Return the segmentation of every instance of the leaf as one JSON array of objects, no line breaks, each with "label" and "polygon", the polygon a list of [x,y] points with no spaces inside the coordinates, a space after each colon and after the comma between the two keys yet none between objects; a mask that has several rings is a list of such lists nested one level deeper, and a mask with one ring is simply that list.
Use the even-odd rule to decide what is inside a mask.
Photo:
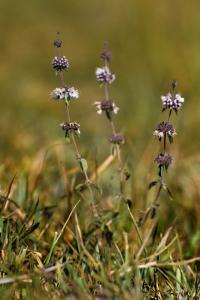
[{"label": "leaf", "polygon": [[168,134],[168,139],[171,145],[173,142],[173,136],[172,136]]},{"label": "leaf", "polygon": [[163,166],[159,165],[158,170],[158,176],[161,177],[162,175],[162,167]]},{"label": "leaf", "polygon": [[80,166],[82,171],[83,171],[83,173],[87,172],[88,166],[86,159],[82,158],[80,158],[79,161]]},{"label": "leaf", "polygon": [[114,156],[115,156],[116,150],[116,149],[115,145],[111,144],[111,148],[110,152],[111,150],[111,155]]},{"label": "leaf", "polygon": [[181,293],[181,287],[179,283],[183,280],[182,279],[181,272],[179,268],[177,268],[176,273],[176,280],[177,278],[176,287],[176,291],[178,294]]},{"label": "leaf", "polygon": [[75,191],[79,192],[83,192],[87,187],[87,186],[84,182],[83,184],[79,184],[75,187]]},{"label": "leaf", "polygon": [[170,200],[173,200],[173,196],[171,192],[167,186],[165,185],[167,184],[163,184],[163,189],[168,193]]},{"label": "leaf", "polygon": [[148,187],[149,191],[152,187],[157,186],[155,185],[159,182],[157,181],[154,181],[150,182],[150,183]]},{"label": "leaf", "polygon": [[20,205],[22,205],[26,201],[28,193],[28,178],[26,173],[25,173],[20,177],[19,182],[18,189],[17,189],[15,198],[17,203]]},{"label": "leaf", "polygon": [[39,227],[40,223],[38,222],[36,223],[35,223],[28,228],[21,237],[21,238],[25,239],[24,238],[28,236]]},{"label": "leaf", "polygon": [[109,111],[106,111],[106,118],[107,116],[108,120],[111,120],[112,119],[111,114]]},{"label": "leaf", "polygon": [[166,188],[167,192],[169,196],[170,200],[173,200],[173,196],[171,192],[167,186]]},{"label": "leaf", "polygon": [[3,232],[4,222],[3,218],[0,217],[0,234]]},{"label": "leaf", "polygon": [[64,100],[66,105],[69,106],[69,102],[70,100],[67,95],[65,95],[65,99]]},{"label": "leaf", "polygon": [[6,194],[5,199],[8,199],[13,185],[16,175],[15,174],[11,181],[9,185],[8,190]]}]

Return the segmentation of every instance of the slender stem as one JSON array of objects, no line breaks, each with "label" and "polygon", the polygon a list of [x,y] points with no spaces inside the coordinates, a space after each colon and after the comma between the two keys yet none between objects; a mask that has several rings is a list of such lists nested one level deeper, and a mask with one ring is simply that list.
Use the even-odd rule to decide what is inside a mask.
[{"label": "slender stem", "polygon": [[[121,153],[119,144],[116,144],[116,147],[117,159],[119,163],[120,180],[120,189],[122,193],[123,187],[123,181],[122,166]],[[110,99],[109,94],[109,85],[106,81],[104,84],[105,100],[109,101],[108,100]],[[111,127],[112,133],[115,136],[117,132],[116,131],[115,125],[113,120],[112,115],[110,115],[109,122]],[[108,67],[108,62],[106,58],[104,61],[105,68],[106,67]]]},{"label": "slender stem", "polygon": [[[129,213],[134,225],[138,238],[141,246],[142,244],[143,246],[143,242],[139,227],[138,226],[134,216],[131,211],[128,204],[127,203],[127,208]],[[146,248],[145,251],[146,253]]]},{"label": "slender stem", "polygon": [[76,212],[75,211],[74,217],[77,230],[78,235],[78,239],[84,253],[89,259],[91,261],[95,268],[97,268],[98,264],[95,260],[90,254],[86,248],[84,244],[82,235],[79,222],[78,217]]},{"label": "slender stem", "polygon": [[[84,169],[83,168],[83,173],[85,177],[86,183],[87,184],[90,195],[92,207],[93,212],[95,217],[98,217],[98,213],[96,208],[95,203],[93,191],[91,187],[89,178],[86,170]],[[81,155],[73,132],[72,132],[70,136],[71,138],[72,143],[74,146],[76,159],[79,160],[81,159]],[[66,104],[68,120],[70,123],[70,113],[68,104]]]},{"label": "slender stem", "polygon": [[[83,172],[89,192],[91,200],[92,207],[93,213],[95,217],[98,217],[98,213],[95,204],[94,194],[90,184],[90,181],[86,170],[83,170]],[[77,160],[81,160],[81,156],[77,143],[73,132],[71,132],[70,137],[70,139],[74,147],[75,155]],[[69,106],[69,104],[65,102],[66,111],[67,115],[67,120],[70,124],[71,120]],[[64,75],[63,71],[60,71],[59,74],[60,80],[63,87],[67,86],[65,84]],[[60,48],[57,48],[57,53],[59,57],[61,57],[61,53]]]},{"label": "slender stem", "polygon": [[171,108],[169,111],[168,119],[168,123],[169,122],[172,112]]},{"label": "slender stem", "polygon": [[59,71],[59,74],[62,86],[65,87],[65,84],[63,72],[62,70],[60,73]]},{"label": "slender stem", "polygon": [[156,206],[159,199],[160,194],[162,189],[162,178],[157,192],[154,200],[152,204],[154,205],[152,206]]},{"label": "slender stem", "polygon": [[111,128],[114,135],[116,135],[116,131],[114,123],[112,119],[110,121]]}]

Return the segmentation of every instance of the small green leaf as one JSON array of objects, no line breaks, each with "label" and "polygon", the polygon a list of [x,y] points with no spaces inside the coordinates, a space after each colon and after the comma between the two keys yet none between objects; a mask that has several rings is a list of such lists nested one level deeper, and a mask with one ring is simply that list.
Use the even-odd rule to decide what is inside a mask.
[{"label": "small green leaf", "polygon": [[165,185],[167,184],[163,184],[163,189],[168,193],[170,200],[173,200],[173,196],[171,192],[167,186]]},{"label": "small green leaf", "polygon": [[3,218],[0,218],[0,235],[3,231],[4,223]]},{"label": "small green leaf", "polygon": [[66,94],[64,100],[66,105],[69,106],[69,99]]},{"label": "small green leaf", "polygon": [[173,142],[173,136],[172,136],[168,134],[168,139],[170,144],[174,143]]},{"label": "small green leaf", "polygon": [[173,200],[173,196],[170,190],[168,189],[170,188],[166,188],[167,190],[167,192],[169,196],[170,200]]},{"label": "small green leaf", "polygon": [[152,181],[149,185],[148,187],[149,191],[152,187],[157,186],[155,185],[159,182],[157,181]]},{"label": "small green leaf", "polygon": [[79,162],[82,172],[83,170],[83,173],[87,172],[88,167],[86,159],[82,158],[80,160],[79,158]]},{"label": "small green leaf", "polygon": [[80,192],[84,191],[87,187],[87,186],[84,182],[83,184],[79,184],[75,187],[75,191]]},{"label": "small green leaf", "polygon": [[15,197],[17,204],[21,205],[26,201],[28,193],[28,178],[26,173],[24,173],[19,179],[19,183],[18,188],[16,192],[16,196]]},{"label": "small green leaf", "polygon": [[111,155],[114,156],[115,156],[116,150],[116,146],[112,144],[111,147]]}]

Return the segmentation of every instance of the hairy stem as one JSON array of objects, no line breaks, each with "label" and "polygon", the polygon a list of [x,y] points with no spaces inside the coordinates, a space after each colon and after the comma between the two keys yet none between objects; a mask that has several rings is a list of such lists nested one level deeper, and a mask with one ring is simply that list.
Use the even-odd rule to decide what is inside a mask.
[{"label": "hairy stem", "polygon": [[[120,188],[122,194],[123,192],[123,180],[122,165],[121,152],[120,145],[118,144],[116,144],[116,149],[117,159],[119,164],[120,180]],[[117,134],[114,122],[112,116],[110,115],[109,121],[111,128],[113,136]],[[110,100],[109,93],[109,85],[106,81],[104,85],[105,100]],[[105,66],[106,67],[108,67],[108,63],[107,59],[104,60]]]},{"label": "hairy stem", "polygon": [[[91,200],[92,210],[95,217],[98,217],[98,213],[96,208],[94,196],[93,190],[92,190],[89,178],[86,170],[82,169],[84,170],[82,170],[87,184]],[[70,137],[70,139],[74,147],[75,156],[77,160],[81,160],[81,155],[73,132],[71,132]],[[67,120],[70,124],[71,120],[69,106],[69,105],[66,101],[65,104],[67,116]],[[60,80],[63,87],[67,86],[65,84],[64,75],[63,71],[60,71],[59,74]],[[57,48],[57,52],[59,57],[61,57],[60,48]]]}]

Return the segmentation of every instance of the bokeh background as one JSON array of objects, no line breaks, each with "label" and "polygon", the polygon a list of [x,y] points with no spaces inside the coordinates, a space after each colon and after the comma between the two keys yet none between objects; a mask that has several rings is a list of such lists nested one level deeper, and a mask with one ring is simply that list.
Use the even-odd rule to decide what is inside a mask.
[{"label": "bokeh background", "polygon": [[[172,116],[178,134],[175,139],[175,144],[170,148],[175,158],[169,177],[177,189],[176,206],[187,206],[190,219],[200,208],[199,191],[199,157],[200,133],[199,129],[200,107],[200,32],[200,1],[182,1],[110,0],[78,0],[55,1],[28,0],[12,1],[0,0],[0,89],[1,109],[0,126],[1,130],[0,147],[0,175],[2,183],[16,174],[20,174],[24,170],[31,168],[31,163],[42,149],[47,150],[56,143],[64,144],[63,133],[58,125],[65,120],[64,106],[50,99],[50,92],[60,84],[51,67],[51,60],[55,53],[53,42],[57,31],[60,31],[63,41],[63,52],[70,60],[70,68],[66,75],[66,82],[80,89],[80,99],[71,105],[73,119],[81,124],[82,134],[80,140],[81,150],[91,161],[96,156],[99,162],[106,158],[110,152],[107,137],[110,133],[109,125],[104,118],[96,115],[94,101],[103,99],[103,91],[98,85],[94,77],[95,68],[103,63],[99,60],[99,53],[102,49],[104,41],[108,41],[113,57],[111,68],[117,78],[111,89],[111,97],[120,107],[120,112],[116,119],[116,127],[126,135],[126,142],[123,153],[129,164],[133,180],[133,192],[140,195],[140,190],[148,185],[151,175],[156,176],[155,166],[153,161],[160,147],[151,135],[157,123],[167,117],[161,113],[161,104],[160,95],[168,92],[172,79],[178,79],[178,90],[185,99],[185,103],[178,117]],[[72,157],[70,146],[64,146],[66,156]],[[184,202],[182,197],[184,189]]]},{"label": "bokeh background", "polygon": [[[63,51],[70,61],[71,67],[66,76],[66,81],[80,89],[80,99],[72,108],[74,118],[82,124],[82,140],[84,144],[91,141],[98,145],[102,143],[105,138],[106,121],[96,116],[93,102],[102,98],[103,92],[98,86],[95,80],[94,73],[95,67],[102,65],[99,57],[104,41],[108,41],[113,54],[111,68],[118,78],[112,86],[111,95],[121,109],[117,121],[119,127],[126,133],[128,141],[135,147],[139,144],[145,145],[151,138],[151,132],[158,120],[162,119],[160,112],[161,107],[160,96],[168,91],[171,80],[175,78],[179,83],[178,89],[186,99],[184,107],[176,121],[178,134],[177,141],[182,148],[183,153],[187,155],[198,152],[200,105],[199,107],[200,89],[199,81],[200,75],[200,22],[199,15],[200,3],[196,1],[147,1],[143,0],[109,1],[86,0],[82,1],[45,1],[34,0],[26,1],[22,0],[18,2],[1,0],[0,5],[0,25],[1,41],[0,54],[1,62],[0,66],[1,130],[1,161],[14,154],[20,159],[26,155],[32,155],[42,147],[53,140],[59,138],[62,134],[58,125],[64,119],[63,106],[50,100],[49,94],[53,88],[59,85],[58,80],[52,70],[50,64],[55,51],[52,45],[56,32],[60,31],[64,40]],[[95,129],[94,123],[98,124]]]}]

